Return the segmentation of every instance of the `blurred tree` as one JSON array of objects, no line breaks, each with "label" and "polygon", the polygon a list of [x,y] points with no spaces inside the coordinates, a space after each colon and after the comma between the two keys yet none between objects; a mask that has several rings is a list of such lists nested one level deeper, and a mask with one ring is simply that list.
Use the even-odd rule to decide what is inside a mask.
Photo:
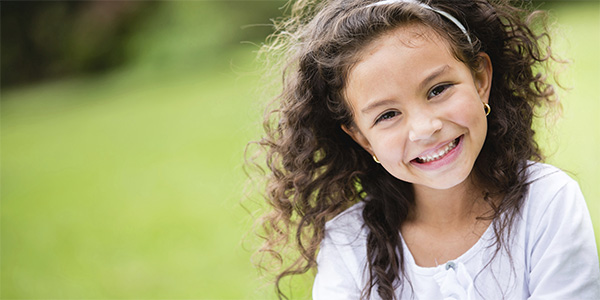
[{"label": "blurred tree", "polygon": [[240,49],[240,43],[248,41],[254,43],[261,43],[273,30],[270,19],[280,15],[279,7],[284,5],[285,1],[166,1],[161,3],[161,7],[154,12],[152,16],[139,23],[135,33],[128,42],[127,49],[128,61],[137,65],[148,65],[159,68],[199,68],[206,69],[227,64],[232,50]]},{"label": "blurred tree", "polygon": [[[261,41],[273,30],[268,26],[258,26],[248,30],[241,30],[244,25],[269,24],[269,19],[280,14],[279,7],[283,6],[284,1],[202,1],[196,2],[166,1],[114,1],[93,0],[89,1],[1,1],[1,76],[0,84],[3,88],[50,78],[104,71],[129,62],[143,60],[148,54],[175,59],[188,59],[192,55],[182,56],[178,54],[196,52],[197,57],[209,53],[221,53],[224,47],[232,47],[245,40]],[[202,52],[197,48],[202,45]]]},{"label": "blurred tree", "polygon": [[123,42],[131,33],[132,26],[152,8],[156,2],[133,1],[95,1],[3,1],[1,5],[1,42],[2,46],[1,61],[2,78],[0,83],[3,87],[62,75],[105,70],[123,62]]}]

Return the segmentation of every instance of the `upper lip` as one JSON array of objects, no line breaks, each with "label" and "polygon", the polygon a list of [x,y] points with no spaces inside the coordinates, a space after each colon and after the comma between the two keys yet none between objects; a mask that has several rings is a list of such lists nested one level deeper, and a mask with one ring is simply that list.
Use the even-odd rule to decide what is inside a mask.
[{"label": "upper lip", "polygon": [[439,143],[434,146],[429,148],[425,150],[419,154],[413,157],[410,161],[414,160],[418,158],[423,158],[427,156],[432,155],[436,153],[441,149],[453,141],[457,139],[457,137],[450,139]]}]

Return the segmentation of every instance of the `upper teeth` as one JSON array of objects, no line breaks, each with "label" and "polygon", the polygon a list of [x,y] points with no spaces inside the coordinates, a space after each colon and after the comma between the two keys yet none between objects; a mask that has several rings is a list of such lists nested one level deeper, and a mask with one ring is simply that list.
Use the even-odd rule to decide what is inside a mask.
[{"label": "upper teeth", "polygon": [[422,157],[418,157],[418,159],[422,162],[429,162],[440,159],[441,158],[454,148],[455,148],[457,144],[456,139],[455,139],[443,148],[439,150],[435,153],[433,155],[429,155]]}]

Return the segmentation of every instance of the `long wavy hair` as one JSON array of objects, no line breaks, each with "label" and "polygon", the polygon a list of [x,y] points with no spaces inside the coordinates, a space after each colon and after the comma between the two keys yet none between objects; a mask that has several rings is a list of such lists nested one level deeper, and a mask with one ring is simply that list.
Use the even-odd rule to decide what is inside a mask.
[{"label": "long wavy hair", "polygon": [[[495,236],[496,253],[507,247],[507,239],[528,187],[526,172],[530,160],[541,161],[542,155],[534,137],[532,122],[538,107],[548,107],[557,100],[553,87],[545,76],[549,62],[555,61],[550,52],[549,39],[541,12],[530,13],[524,9],[513,6],[506,0],[432,0],[424,2],[455,17],[466,27],[472,42],[452,23],[435,12],[404,2],[368,7],[374,1],[354,0],[334,0],[326,1],[302,0],[290,5],[291,15],[276,22],[276,32],[263,50],[280,60],[283,56],[283,89],[266,113],[263,139],[252,143],[259,146],[267,161],[252,163],[266,167],[264,197],[270,208],[259,220],[259,234],[265,241],[257,253],[262,257],[258,265],[275,273],[275,288],[279,298],[287,298],[281,287],[281,280],[288,276],[306,273],[316,266],[316,254],[324,234],[325,223],[355,203],[364,201],[363,219],[368,231],[367,244],[368,284],[363,289],[363,298],[368,298],[374,290],[384,299],[395,299],[394,290],[405,282],[403,246],[398,232],[414,203],[413,186],[390,175],[341,129],[342,125],[353,127],[353,117],[343,93],[349,72],[359,59],[361,50],[371,42],[389,31],[409,23],[418,23],[427,26],[448,42],[455,57],[473,70],[479,67],[477,53],[488,53],[494,68],[489,103],[494,110],[488,117],[488,130],[485,142],[472,172],[484,191],[482,198],[489,204],[491,213],[479,218],[491,220]],[[533,20],[541,20],[541,33],[534,32]],[[491,201],[499,196],[501,201]]]}]

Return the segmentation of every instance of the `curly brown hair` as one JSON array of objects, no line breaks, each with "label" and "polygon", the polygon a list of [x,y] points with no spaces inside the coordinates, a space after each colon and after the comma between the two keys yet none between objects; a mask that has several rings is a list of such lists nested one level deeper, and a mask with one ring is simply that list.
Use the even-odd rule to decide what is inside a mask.
[{"label": "curly brown hair", "polygon": [[[485,142],[473,170],[484,191],[483,199],[489,204],[491,213],[479,218],[491,220],[495,236],[496,253],[506,247],[507,236],[518,213],[528,186],[526,172],[531,160],[542,161],[541,152],[534,138],[532,123],[537,108],[555,103],[556,97],[553,87],[545,76],[549,62],[556,61],[551,55],[545,21],[541,25],[541,34],[534,32],[533,20],[544,20],[542,12],[532,12],[512,5],[506,0],[432,0],[424,2],[455,17],[466,27],[472,43],[456,25],[434,12],[406,2],[369,7],[373,1],[349,0],[312,1],[304,0],[291,5],[291,16],[276,23],[276,31],[265,51],[287,57],[283,69],[283,90],[265,116],[265,137],[256,142],[266,154],[267,182],[264,197],[271,208],[259,221],[264,244],[258,253],[266,254],[258,265],[268,269],[270,257],[282,263],[276,271],[275,286],[279,298],[287,298],[279,285],[283,277],[307,272],[316,266],[316,254],[324,234],[325,222],[359,201],[365,201],[363,213],[364,222],[369,231],[367,239],[368,285],[363,288],[363,297],[368,298],[374,288],[383,299],[393,299],[395,290],[404,280],[404,253],[398,230],[414,204],[413,190],[410,183],[398,180],[373,161],[370,155],[340,128],[353,126],[353,116],[343,93],[350,69],[357,63],[362,49],[375,39],[406,23],[418,23],[429,27],[448,42],[456,58],[475,71],[479,66],[478,53],[485,52],[490,57],[494,70],[489,101],[494,110],[488,117],[488,130]],[[499,197],[503,200],[497,202],[490,200]]]}]

